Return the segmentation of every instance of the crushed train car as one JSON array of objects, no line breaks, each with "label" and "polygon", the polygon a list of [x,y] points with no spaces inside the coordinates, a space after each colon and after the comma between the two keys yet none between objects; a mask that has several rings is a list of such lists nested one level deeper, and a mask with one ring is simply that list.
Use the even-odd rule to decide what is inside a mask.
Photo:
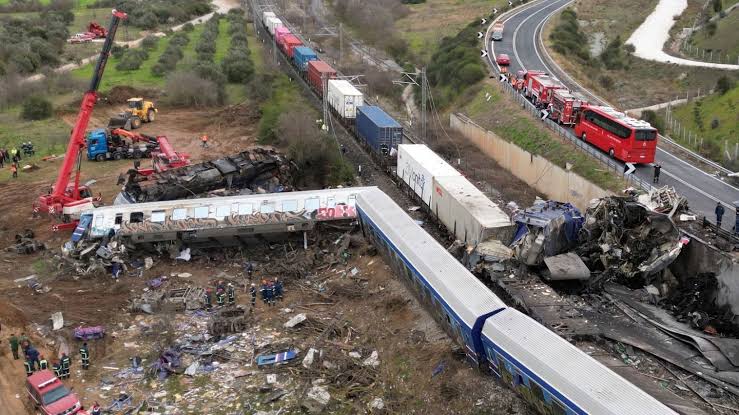
[{"label": "crushed train car", "polygon": [[643,286],[645,281],[634,277],[647,277],[665,269],[677,258],[683,244],[679,230],[667,215],[653,211],[629,197],[619,197],[614,196],[594,200],[587,209],[585,222],[580,231],[580,243],[576,252],[593,272],[601,271],[598,281],[615,278],[628,285],[639,287]]},{"label": "crushed train car", "polygon": [[120,177],[119,182],[125,186],[114,201],[115,205],[173,200],[197,197],[219,189],[231,190],[238,194],[247,194],[263,191],[268,193],[289,190],[290,176],[289,161],[282,155],[270,147],[253,147],[237,154],[213,160],[149,175],[142,174],[136,169],[129,170],[126,177]]},{"label": "crushed train car", "polygon": [[552,201],[546,201],[538,200],[534,205],[516,213],[512,218],[517,225],[516,231],[513,239],[512,246],[519,261],[529,266],[541,265],[544,258],[554,256],[574,248],[578,241],[578,233],[584,221],[580,211],[571,204]]}]

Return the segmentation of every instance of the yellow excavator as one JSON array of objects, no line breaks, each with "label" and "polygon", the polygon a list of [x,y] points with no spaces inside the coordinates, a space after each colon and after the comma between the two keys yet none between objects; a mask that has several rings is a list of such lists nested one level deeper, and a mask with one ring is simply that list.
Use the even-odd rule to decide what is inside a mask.
[{"label": "yellow excavator", "polygon": [[124,112],[120,113],[116,116],[110,118],[108,128],[122,128],[126,130],[131,130],[140,128],[143,122],[154,122],[158,110],[152,101],[147,101],[140,97],[135,98],[131,98],[127,100],[128,107]]}]

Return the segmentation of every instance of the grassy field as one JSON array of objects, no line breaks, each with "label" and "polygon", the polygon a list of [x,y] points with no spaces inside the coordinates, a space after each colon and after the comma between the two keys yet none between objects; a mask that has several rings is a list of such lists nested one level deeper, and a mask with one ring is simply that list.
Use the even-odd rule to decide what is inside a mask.
[{"label": "grassy field", "polygon": [[571,164],[573,171],[597,185],[609,190],[616,191],[623,189],[624,183],[617,177],[605,169],[596,161],[542,126],[540,122],[532,118],[529,113],[524,111],[508,96],[489,80],[478,83],[478,87],[470,88],[470,93],[460,99],[458,108],[481,126],[495,132],[502,138],[515,144],[529,152],[543,157],[561,167],[565,168],[566,164]]},{"label": "grassy field", "polygon": [[508,2],[504,0],[428,0],[424,3],[407,6],[410,11],[409,15],[395,22],[395,26],[402,37],[408,42],[411,53],[422,62],[427,62],[435,50],[440,40],[445,36],[453,36],[469,23],[476,18],[491,15],[493,7],[500,7]]},{"label": "grassy field", "polygon": [[219,63],[222,61],[229,47],[230,43],[230,37],[228,34],[230,24],[227,19],[224,18],[219,21],[219,32],[218,36],[216,40],[216,51],[214,55],[214,60]]},{"label": "grassy field", "polygon": [[709,36],[706,30],[699,31],[692,39],[692,45],[708,50],[720,51],[721,54],[726,55],[735,56],[739,55],[739,33],[736,28],[739,28],[739,9],[736,9],[726,17],[720,20],[717,25],[717,29],[713,36]]},{"label": "grassy field", "polygon": [[[704,140],[703,146],[699,150],[698,145],[680,141],[717,161],[721,161],[725,159],[723,151],[727,145],[733,158],[735,146],[739,143],[739,97],[739,85],[721,96],[714,94],[688,104],[677,107],[673,110],[673,115],[686,129]],[[714,129],[715,122],[712,120],[717,120],[718,124]],[[675,134],[671,135],[675,138]]]}]

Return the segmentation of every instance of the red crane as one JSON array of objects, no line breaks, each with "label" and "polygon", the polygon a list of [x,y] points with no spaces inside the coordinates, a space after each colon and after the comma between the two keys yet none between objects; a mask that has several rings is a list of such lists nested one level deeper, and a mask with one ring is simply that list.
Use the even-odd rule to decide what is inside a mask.
[{"label": "red crane", "polygon": [[[127,18],[127,13],[113,9],[108,33],[97,61],[90,85],[82,100],[78,116],[73,128],[63,162],[56,181],[49,194],[40,196],[34,206],[34,212],[46,212],[52,215],[61,216],[63,224],[53,226],[55,230],[75,228],[76,223],[70,219],[82,211],[92,208],[99,199],[93,198],[90,189],[86,186],[80,186],[80,169],[82,157],[82,150],[85,145],[85,132],[98,97],[98,90],[110,53],[118,26],[121,20]],[[70,185],[70,175],[76,166],[76,173],[73,181]]]}]

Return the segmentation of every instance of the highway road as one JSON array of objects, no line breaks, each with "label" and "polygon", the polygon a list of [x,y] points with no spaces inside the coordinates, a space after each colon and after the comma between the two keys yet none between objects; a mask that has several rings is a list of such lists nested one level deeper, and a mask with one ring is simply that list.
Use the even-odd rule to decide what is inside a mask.
[{"label": "highway road", "polygon": [[[542,0],[524,5],[500,18],[505,24],[503,40],[494,42],[490,40],[492,20],[484,38],[488,57],[486,61],[495,72],[499,69],[494,62],[496,54],[506,53],[511,59],[510,71],[514,73],[521,69],[534,69],[543,70],[559,79],[570,89],[583,92],[596,102],[603,105],[609,104],[588,91],[560,69],[541,45],[541,31],[548,18],[569,4],[572,0]],[[739,189],[704,171],[658,146],[656,161],[662,165],[660,184],[673,186],[677,192],[688,199],[691,210],[704,214],[713,221],[715,204],[719,201],[727,208],[722,227],[730,231],[734,226],[735,212],[732,202],[739,201]],[[651,183],[654,168],[650,165],[638,165],[635,175]]]}]

